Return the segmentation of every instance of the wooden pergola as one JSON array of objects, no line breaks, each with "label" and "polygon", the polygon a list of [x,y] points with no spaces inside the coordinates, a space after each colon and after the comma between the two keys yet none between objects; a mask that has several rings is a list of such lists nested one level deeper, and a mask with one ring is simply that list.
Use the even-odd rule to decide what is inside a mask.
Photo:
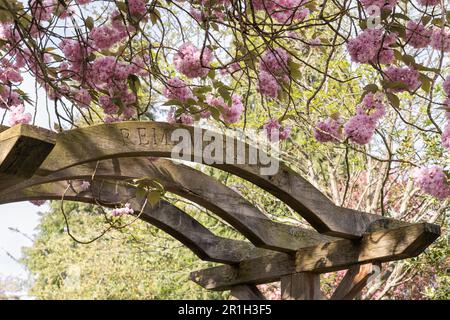
[{"label": "wooden pergola", "polygon": [[[64,199],[113,207],[128,202],[139,218],[165,231],[190,249],[202,260],[217,262],[223,265],[191,273],[190,279],[208,290],[231,290],[231,294],[238,299],[264,299],[255,285],[281,281],[282,299],[320,299],[320,273],[349,269],[332,295],[332,299],[354,299],[382,263],[417,256],[440,236],[440,226],[426,223],[414,224],[337,206],[317,189],[283,163],[276,174],[268,176],[261,175],[259,164],[212,164],[213,166],[249,181],[275,196],[301,215],[316,231],[273,221],[239,194],[213,178],[188,166],[170,160],[174,143],[170,137],[174,130],[182,128],[194,135],[194,127],[156,122],[122,122],[98,125],[57,133],[29,125],[20,125],[11,128],[0,126],[0,204],[28,200],[57,200]],[[198,221],[169,202],[162,200],[153,206],[140,196],[142,192],[125,181],[144,178],[149,181],[158,181],[168,191],[206,208],[229,224],[250,241],[239,241],[216,236]],[[212,162],[193,153],[186,155],[192,162],[207,163]],[[81,190],[74,181],[90,181],[90,190]],[[143,157],[159,157],[151,161]],[[209,131],[196,129],[203,134]]]}]

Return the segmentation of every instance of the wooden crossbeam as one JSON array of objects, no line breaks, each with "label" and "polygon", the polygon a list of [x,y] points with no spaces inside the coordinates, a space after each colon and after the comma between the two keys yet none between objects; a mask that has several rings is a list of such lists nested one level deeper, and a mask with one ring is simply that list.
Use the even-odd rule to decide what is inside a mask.
[{"label": "wooden crossbeam", "polygon": [[27,125],[22,125],[11,128],[2,127],[0,131],[0,190],[4,189],[26,179],[30,178],[41,165],[54,146],[55,140],[55,135],[47,130]]},{"label": "wooden crossbeam", "polygon": [[[182,129],[188,131],[195,140],[195,129],[184,125],[139,121],[97,125],[63,132],[58,135],[56,146],[43,164],[40,169],[41,174],[46,174],[80,164],[109,158],[137,156],[172,157],[173,146],[180,141],[172,142],[171,137],[175,130]],[[329,235],[350,238],[359,238],[375,221],[384,220],[383,225],[390,224],[398,225],[400,222],[375,215],[356,211],[336,206],[324,195],[307,181],[286,166],[281,164],[277,173],[269,176],[261,174],[261,164],[251,165],[248,161],[251,147],[244,144],[247,164],[218,164],[214,165],[221,169],[237,175],[261,187],[286,203],[300,214],[318,231]],[[213,163],[215,159],[203,158],[195,155],[195,145],[190,152],[186,151],[183,155],[192,161]],[[225,137],[207,130],[198,129],[196,133],[215,135],[225,141]],[[232,157],[225,149],[223,157]],[[210,143],[203,141],[203,147]],[[235,150],[238,144],[233,141]],[[235,161],[238,156],[234,155]]]},{"label": "wooden crossbeam", "polygon": [[350,267],[344,277],[339,284],[331,296],[331,300],[350,300],[355,298],[364,288],[368,283],[369,280],[376,272],[382,266],[379,264],[375,264],[369,263],[367,264],[357,265]]},{"label": "wooden crossbeam", "polygon": [[283,276],[299,272],[309,272],[322,273],[346,269],[353,265],[358,264],[391,261],[413,257],[418,255],[440,235],[440,226],[426,223],[421,223],[388,230],[381,230],[364,235],[360,241],[353,241],[344,239],[299,250],[295,256],[279,253],[240,262],[238,266],[220,266],[190,273],[191,279],[206,289],[215,290],[226,290],[236,285],[243,284],[257,284],[277,281]]},{"label": "wooden crossbeam", "polygon": [[29,186],[61,180],[71,180],[75,179],[90,180],[94,174],[97,179],[144,179],[150,181],[155,180],[162,184],[168,191],[190,200],[204,207],[219,216],[235,228],[254,244],[259,247],[286,252],[294,252],[300,248],[336,240],[336,238],[322,235],[314,231],[290,225],[281,224],[270,220],[260,211],[239,194],[213,178],[199,171],[184,165],[176,164],[171,161],[162,159],[150,161],[144,158],[118,158],[71,167],[43,177],[39,176],[5,190],[5,192],[12,193]]},{"label": "wooden crossbeam", "polygon": [[269,251],[254,247],[250,242],[234,240],[216,236],[196,220],[178,208],[162,200],[156,207],[151,208],[148,204],[142,209],[142,201],[136,199],[136,189],[132,187],[127,187],[104,181],[92,183],[90,192],[77,192],[75,187],[69,187],[66,181],[60,181],[46,184],[38,185],[24,189],[13,194],[0,194],[0,203],[25,200],[61,200],[64,195],[64,200],[97,204],[101,204],[108,207],[113,207],[117,204],[129,202],[136,213],[142,212],[139,218],[159,228],[172,236],[194,252],[201,260],[231,264],[235,264],[245,259],[252,258],[272,253]]}]

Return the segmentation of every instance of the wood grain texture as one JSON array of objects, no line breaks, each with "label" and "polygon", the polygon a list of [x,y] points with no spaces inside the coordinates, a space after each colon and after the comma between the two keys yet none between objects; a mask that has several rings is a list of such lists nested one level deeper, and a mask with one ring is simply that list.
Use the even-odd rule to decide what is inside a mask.
[{"label": "wood grain texture", "polygon": [[351,300],[355,298],[364,288],[368,283],[370,277],[374,275],[377,268],[380,268],[380,264],[375,265],[371,263],[367,263],[369,264],[356,265],[349,268],[343,279],[342,279],[330,298],[332,300]]},{"label": "wood grain texture", "polygon": [[302,249],[297,252],[295,257],[279,253],[240,262],[238,266],[220,266],[191,273],[191,279],[203,287],[212,290],[226,290],[235,285],[242,284],[257,284],[276,281],[283,276],[298,272],[309,272],[322,273],[346,269],[353,265],[367,263],[376,263],[413,257],[418,255],[440,235],[440,229],[437,225],[421,223],[388,230],[377,231],[366,235],[359,241],[353,241],[345,239]]},{"label": "wood grain texture", "polygon": [[[173,146],[179,141],[171,142],[171,134],[178,129],[187,130],[194,138],[195,134],[194,128],[178,124],[172,124],[153,122],[122,122],[118,123],[98,125],[64,132],[58,135],[56,146],[51,154],[41,167],[41,174],[49,173],[69,167],[88,162],[110,158],[119,157],[151,156],[158,157],[172,157]],[[261,165],[239,164],[213,165],[221,169],[237,175],[263,188],[289,205],[300,214],[318,231],[325,234],[348,238],[358,238],[366,231],[373,222],[381,220],[394,223],[394,220],[384,218],[380,216],[356,211],[336,206],[324,195],[307,181],[283,164],[275,175],[265,176],[261,174]],[[184,155],[191,161],[200,162],[211,161],[213,160],[195,156],[195,147]],[[244,148],[248,162],[249,146],[245,144]],[[200,135],[212,132],[199,129]],[[209,143],[205,142],[203,147]]]},{"label": "wood grain texture", "polygon": [[267,300],[264,296],[256,286],[252,285],[239,285],[232,288],[230,293],[232,297],[233,297],[238,300]]},{"label": "wood grain texture", "polygon": [[318,274],[306,272],[296,273],[288,275],[281,277],[281,300],[320,300],[322,296],[320,289],[320,275]]},{"label": "wood grain texture", "polygon": [[28,200],[61,200],[63,196],[65,200],[75,201],[96,204],[101,204],[107,207],[115,207],[115,204],[129,202],[139,218],[159,228],[169,234],[189,248],[202,260],[234,264],[246,259],[272,253],[271,251],[255,248],[251,243],[219,237],[214,234],[196,220],[178,208],[165,201],[161,201],[158,205],[153,208],[148,204],[142,209],[143,201],[136,199],[136,188],[124,186],[104,181],[98,182],[94,181],[89,192],[77,191],[77,184],[72,184],[68,189],[68,183],[64,181],[45,184],[38,185],[24,189],[13,194],[0,194],[0,202],[4,202]]},{"label": "wood grain texture", "polygon": [[234,227],[254,244],[259,247],[286,252],[294,252],[300,248],[336,240],[336,238],[322,235],[314,231],[295,226],[278,223],[272,221],[238,193],[227,187],[215,179],[195,169],[163,159],[150,161],[145,158],[119,158],[80,165],[68,168],[43,177],[39,176],[5,190],[5,192],[13,193],[19,190],[33,185],[62,180],[90,180],[95,173],[95,178],[104,179],[124,180],[131,179],[143,179],[142,182],[158,181],[168,191],[190,200],[204,207],[217,215]]},{"label": "wood grain texture", "polygon": [[55,135],[44,129],[39,128],[27,125],[19,125],[0,132],[0,190],[4,189],[26,179],[31,178],[53,148],[55,141]]}]

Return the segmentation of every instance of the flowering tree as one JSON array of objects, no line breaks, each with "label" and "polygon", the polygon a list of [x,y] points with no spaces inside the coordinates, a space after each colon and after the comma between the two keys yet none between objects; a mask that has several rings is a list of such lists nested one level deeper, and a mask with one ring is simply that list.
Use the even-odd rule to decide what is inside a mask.
[{"label": "flowering tree", "polygon": [[[229,125],[240,121],[245,128],[247,115],[253,105],[263,105],[266,115],[264,127],[270,139],[272,132],[281,132],[281,139],[287,139],[292,128],[284,122],[293,117],[304,130],[313,130],[317,141],[353,145],[367,145],[382,126],[387,107],[398,115],[404,127],[429,136],[440,135],[443,148],[450,149],[450,125],[448,119],[450,80],[445,74],[450,43],[447,12],[444,1],[434,0],[369,0],[336,2],[299,0],[207,1],[163,1],[129,0],[122,1],[58,0],[6,1],[0,2],[1,37],[1,108],[5,110],[10,125],[32,122],[39,106],[21,86],[24,75],[31,75],[45,91],[58,120],[58,130],[98,121],[111,122],[132,119],[149,119],[164,106],[172,105],[167,121],[189,123],[210,117],[219,123]],[[351,80],[355,69],[365,69],[369,77],[359,80],[362,90],[359,102],[345,120],[339,112],[331,114],[316,107],[317,97],[333,82],[344,84]],[[427,192],[440,199],[448,198],[450,191],[447,175],[442,166],[433,166],[416,171],[417,183]],[[345,72],[336,73],[332,65],[336,59],[349,59],[353,65]],[[313,52],[318,50],[322,58],[319,62]],[[439,163],[443,159],[429,159]]]},{"label": "flowering tree", "polygon": [[[444,0],[358,0],[336,1],[304,0],[209,0],[202,1],[111,0],[0,0],[1,39],[0,44],[0,108],[4,110],[2,121],[12,126],[21,123],[33,123],[39,113],[56,114],[55,130],[63,130],[94,123],[167,118],[168,122],[190,124],[196,122],[225,127],[264,129],[269,140],[286,140],[283,157],[333,200],[336,204],[413,221],[424,219],[434,222],[447,213],[450,190],[448,167],[450,144],[450,81],[448,59],[450,48],[450,17]],[[45,104],[37,102],[39,95],[23,83],[34,78],[37,92],[46,91]],[[405,265],[393,264],[401,278],[395,284],[402,282],[408,274]],[[242,188],[241,192],[252,198],[252,189]],[[129,212],[126,207],[113,212],[118,215]]]}]

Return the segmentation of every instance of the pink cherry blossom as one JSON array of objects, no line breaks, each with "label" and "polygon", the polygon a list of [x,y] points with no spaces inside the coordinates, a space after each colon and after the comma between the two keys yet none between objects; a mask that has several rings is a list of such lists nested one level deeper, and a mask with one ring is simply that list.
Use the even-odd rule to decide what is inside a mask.
[{"label": "pink cherry blossom", "polygon": [[376,121],[370,116],[366,114],[358,114],[349,119],[349,121],[345,124],[344,129],[345,135],[353,142],[362,145],[367,144],[371,139],[375,131],[376,127]]},{"label": "pink cherry blossom", "polygon": [[305,19],[309,14],[309,10],[303,6],[308,3],[308,1],[302,0],[252,0],[253,9],[267,12],[274,20],[281,24],[290,24],[296,21],[301,21]]},{"label": "pink cherry blossom", "polygon": [[194,123],[194,119],[193,118],[190,114],[186,113],[182,113],[179,118],[179,122],[186,125],[192,125]]},{"label": "pink cherry blossom", "polygon": [[357,114],[361,114],[363,113],[368,115],[372,117],[376,121],[385,115],[384,96],[381,92],[374,93],[370,93],[366,94],[363,99],[361,104],[357,108]]},{"label": "pink cherry blossom", "polygon": [[406,88],[400,88],[390,89],[390,91],[395,92],[401,92],[406,90],[413,91],[417,90],[421,86],[421,82],[419,79],[420,75],[418,71],[411,67],[401,68],[392,66],[384,71],[387,79],[391,82],[396,82],[404,84]]},{"label": "pink cherry blossom", "polygon": [[99,103],[105,113],[105,114],[109,115],[116,114],[119,110],[119,106],[116,105],[109,96],[101,96],[99,99]]},{"label": "pink cherry blossom", "polygon": [[174,62],[176,70],[182,73],[190,78],[203,77],[207,75],[209,71],[209,65],[212,60],[212,52],[209,48],[199,49],[189,42],[182,44],[179,50],[174,56]]},{"label": "pink cherry blossom", "polygon": [[238,121],[244,109],[241,99],[238,95],[232,95],[231,100],[231,105],[227,104],[222,97],[216,97],[210,94],[206,98],[205,102],[210,105],[215,107],[219,107],[223,110],[221,115],[221,119],[227,123],[230,124],[234,123]]},{"label": "pink cherry blossom", "polygon": [[80,185],[80,190],[84,192],[89,190],[91,186],[90,182],[86,181],[82,181],[82,183]]},{"label": "pink cherry blossom", "polygon": [[13,107],[9,110],[11,111],[10,115],[9,124],[11,127],[20,124],[28,124],[30,123],[32,119],[32,114],[28,113],[25,112],[25,108],[21,105]]},{"label": "pink cherry blossom", "polygon": [[450,52],[450,32],[449,28],[444,27],[444,28],[439,27],[435,27],[433,30],[431,38],[431,45],[434,49],[439,50],[445,52]]},{"label": "pink cherry blossom", "polygon": [[275,20],[281,24],[290,24],[294,21],[302,21],[309,15],[310,11],[306,8],[300,8],[304,4],[308,2],[304,0],[273,0],[274,4],[273,8],[270,13]]},{"label": "pink cherry blossom", "polygon": [[356,115],[349,119],[349,121],[345,124],[344,129],[345,134],[351,141],[361,145],[366,144],[371,140],[376,128],[378,120],[385,115],[384,96],[381,92],[373,93],[370,92],[364,96],[361,104],[357,106]]},{"label": "pink cherry blossom", "polygon": [[280,74],[286,73],[288,69],[289,54],[282,48],[276,48],[274,49],[269,49],[262,55],[260,63],[260,70],[263,71],[268,72],[275,75]]},{"label": "pink cherry blossom", "polygon": [[0,98],[1,96],[0,103],[0,108],[4,108],[6,109],[18,106],[20,106],[24,103],[22,99],[18,93],[10,89],[3,88],[3,90],[0,90]]},{"label": "pink cherry blossom", "polygon": [[371,6],[375,6],[381,9],[384,9],[391,10],[396,6],[397,2],[397,0],[360,0],[361,4],[366,8],[370,7]]},{"label": "pink cherry blossom", "polygon": [[450,75],[448,76],[447,76],[443,84],[443,88],[445,93],[449,96],[450,96]]},{"label": "pink cherry blossom", "polygon": [[231,103],[232,104],[228,106],[228,105],[224,108],[224,112],[222,114],[222,118],[225,122],[230,124],[233,123],[237,122],[240,118],[244,109],[241,99],[238,95],[232,95]]},{"label": "pink cherry blossom", "polygon": [[330,118],[325,119],[327,120],[317,122],[314,131],[314,136],[317,141],[322,142],[339,142],[342,138],[342,125],[340,119]]},{"label": "pink cherry blossom", "polygon": [[443,147],[449,151],[450,151],[450,120],[447,120],[446,124],[445,124],[441,139],[442,139],[442,143]]},{"label": "pink cherry blossom", "polygon": [[271,74],[270,73],[265,71],[261,71],[259,74],[258,79],[258,86],[257,88],[260,93],[264,95],[268,96],[272,98],[276,98],[277,97],[281,87],[278,82],[276,78]]},{"label": "pink cherry blossom", "polygon": [[442,200],[450,196],[450,187],[448,179],[445,173],[441,167],[433,166],[429,168],[424,167],[415,170],[414,174],[414,178],[415,182],[424,192]]},{"label": "pink cherry blossom", "polygon": [[435,6],[440,4],[441,2],[441,0],[418,0],[418,3],[423,6]]},{"label": "pink cherry blossom", "polygon": [[134,210],[131,208],[131,204],[130,203],[126,203],[124,207],[120,208],[113,209],[111,213],[114,217],[122,216],[127,214],[131,214],[130,215],[134,214]]},{"label": "pink cherry blossom", "polygon": [[130,66],[118,60],[112,56],[107,56],[103,57],[100,57],[95,60],[92,65],[92,79],[97,82],[111,84],[116,85],[121,83],[127,79],[130,74]]},{"label": "pink cherry blossom", "polygon": [[50,20],[55,9],[55,5],[54,0],[31,0],[30,5],[31,11],[33,18],[37,20],[38,22],[42,21],[46,21]]},{"label": "pink cherry blossom", "polygon": [[141,17],[145,15],[147,13],[146,2],[145,0],[128,0],[128,4],[129,10],[131,15]]},{"label": "pink cherry blossom", "polygon": [[269,141],[274,142],[285,140],[290,136],[291,128],[292,130],[291,126],[287,125],[283,127],[278,121],[277,119],[270,119],[266,121],[266,122],[263,126],[264,129],[269,140]]},{"label": "pink cherry blossom", "polygon": [[193,117],[189,114],[185,112],[184,112],[177,117],[176,116],[176,109],[177,108],[173,107],[169,110],[166,121],[171,124],[180,123],[187,125],[191,125],[195,122],[194,121]]},{"label": "pink cherry blossom", "polygon": [[192,99],[194,98],[191,90],[184,81],[176,77],[175,77],[168,80],[164,89],[163,88],[163,93],[166,98],[178,100],[184,103],[188,101],[188,99]]},{"label": "pink cherry blossom", "polygon": [[100,50],[108,49],[125,38],[127,36],[126,32],[120,31],[114,27],[107,25],[99,27],[94,27],[91,31],[89,36],[92,41],[92,45],[95,49]]},{"label": "pink cherry blossom", "polygon": [[82,88],[81,89],[76,91],[74,97],[79,107],[84,108],[90,107],[89,106],[90,104],[92,99],[90,94],[86,89]]},{"label": "pink cherry blossom", "polygon": [[0,81],[4,82],[5,83],[9,81],[12,82],[17,83],[21,83],[23,80],[23,78],[21,74],[16,70],[12,68],[8,68],[4,69],[0,68]]},{"label": "pink cherry blossom", "polygon": [[371,62],[383,64],[390,64],[394,59],[394,55],[393,51],[389,46],[396,42],[397,35],[394,33],[386,33],[381,29],[366,29],[356,37],[348,41],[347,46],[348,51],[351,57],[352,61],[360,63],[367,63]]},{"label": "pink cherry blossom", "polygon": [[76,2],[77,4],[82,5],[90,3],[92,0],[75,0],[75,4]]},{"label": "pink cherry blossom", "polygon": [[409,20],[406,25],[406,40],[408,44],[415,48],[423,48],[428,46],[431,42],[431,38],[432,30],[424,26],[421,22],[417,22],[413,20]]}]

